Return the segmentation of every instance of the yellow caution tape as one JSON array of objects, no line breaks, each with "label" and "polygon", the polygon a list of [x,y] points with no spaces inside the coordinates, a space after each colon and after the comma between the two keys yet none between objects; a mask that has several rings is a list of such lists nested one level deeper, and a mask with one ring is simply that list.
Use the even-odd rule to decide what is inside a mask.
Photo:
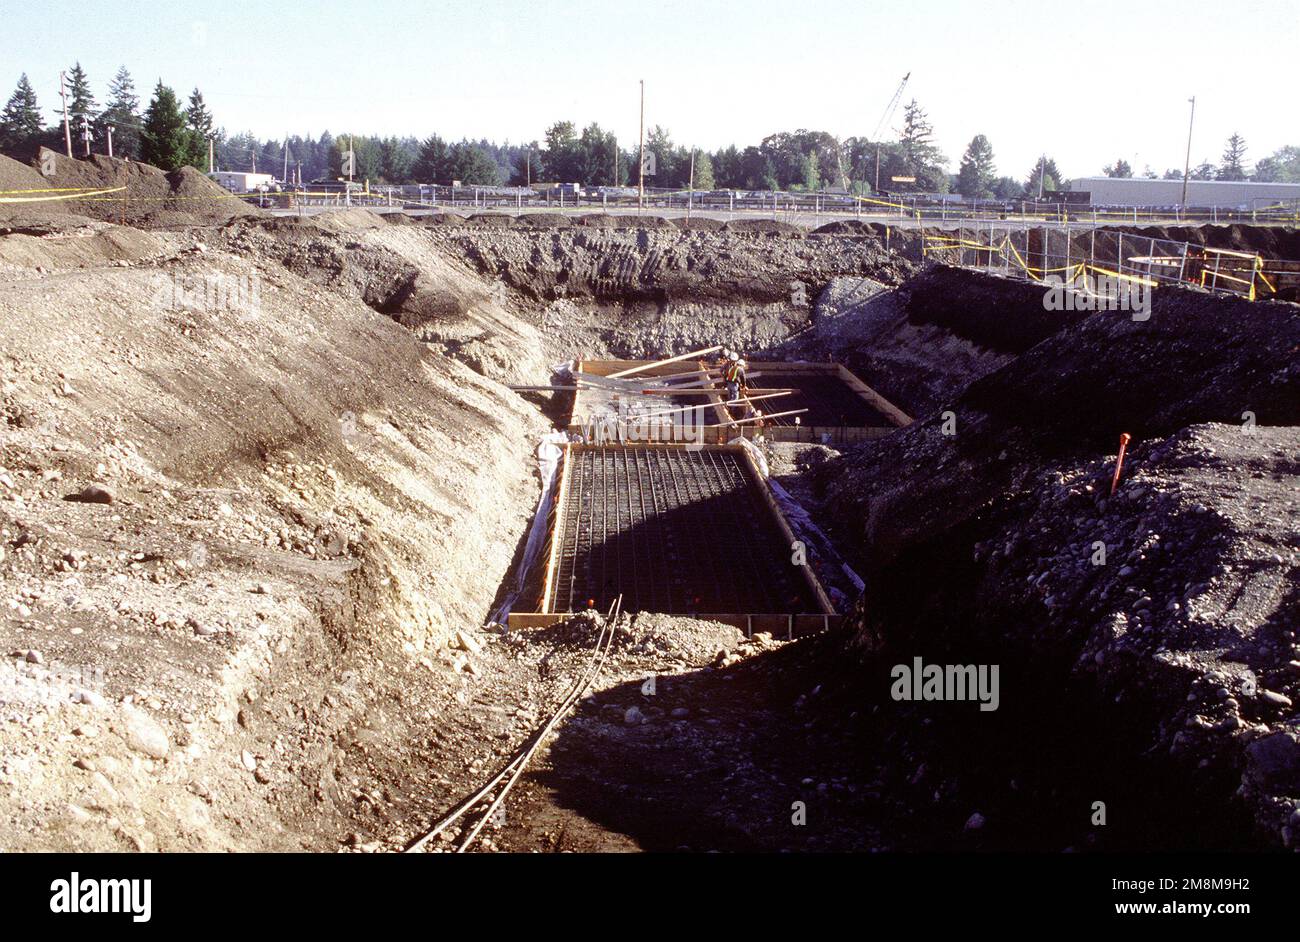
[{"label": "yellow caution tape", "polygon": [[33,197],[0,197],[0,203],[23,203],[57,201],[84,199],[102,194],[124,191],[127,187],[122,186],[118,187],[89,191],[85,193],[79,192],[53,196]]}]

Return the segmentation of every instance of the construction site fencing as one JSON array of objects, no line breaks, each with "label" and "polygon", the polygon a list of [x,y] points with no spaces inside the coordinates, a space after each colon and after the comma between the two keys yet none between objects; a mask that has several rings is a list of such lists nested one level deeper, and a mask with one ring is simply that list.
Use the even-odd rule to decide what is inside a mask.
[{"label": "construction site fencing", "polygon": [[1267,260],[1258,254],[1131,234],[1108,228],[1012,227],[989,224],[926,237],[923,249],[926,258],[1041,283],[1066,283],[1091,293],[1098,277],[1142,288],[1164,285],[1196,286],[1215,293],[1236,295],[1253,300],[1281,295],[1281,289],[1300,276],[1300,262]]}]

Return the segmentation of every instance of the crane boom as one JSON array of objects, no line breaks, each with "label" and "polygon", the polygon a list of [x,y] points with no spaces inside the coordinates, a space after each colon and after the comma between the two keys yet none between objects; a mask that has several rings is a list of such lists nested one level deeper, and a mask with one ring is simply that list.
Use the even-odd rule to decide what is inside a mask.
[{"label": "crane boom", "polygon": [[910,72],[903,77],[883,113],[872,135],[871,140],[878,141],[881,130],[887,123],[896,109],[902,94],[910,77]]}]

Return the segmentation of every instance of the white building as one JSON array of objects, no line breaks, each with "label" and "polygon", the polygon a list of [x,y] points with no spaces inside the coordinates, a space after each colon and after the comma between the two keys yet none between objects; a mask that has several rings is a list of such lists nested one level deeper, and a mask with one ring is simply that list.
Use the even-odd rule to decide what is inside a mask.
[{"label": "white building", "polygon": [[207,174],[210,178],[226,189],[236,193],[245,193],[271,190],[276,188],[276,180],[272,174],[222,171],[217,171]]},{"label": "white building", "polygon": [[[1089,193],[1091,206],[1174,207],[1182,205],[1182,179],[1158,180],[1139,178],[1115,178],[1102,176],[1074,179],[1069,189]],[[1300,200],[1300,184],[1188,180],[1186,206],[1194,208],[1215,208],[1251,211],[1281,202]]]}]

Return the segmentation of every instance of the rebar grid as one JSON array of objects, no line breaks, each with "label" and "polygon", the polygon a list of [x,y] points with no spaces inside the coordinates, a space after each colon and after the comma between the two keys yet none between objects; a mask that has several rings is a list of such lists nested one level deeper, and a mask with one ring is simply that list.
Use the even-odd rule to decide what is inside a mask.
[{"label": "rebar grid", "polygon": [[622,593],[625,612],[650,611],[672,614],[713,613],[804,613],[820,611],[810,588],[791,558],[791,550],[739,454],[725,451],[608,446],[571,450],[568,488],[555,537],[556,567],[548,610],[559,612],[598,608]]}]

